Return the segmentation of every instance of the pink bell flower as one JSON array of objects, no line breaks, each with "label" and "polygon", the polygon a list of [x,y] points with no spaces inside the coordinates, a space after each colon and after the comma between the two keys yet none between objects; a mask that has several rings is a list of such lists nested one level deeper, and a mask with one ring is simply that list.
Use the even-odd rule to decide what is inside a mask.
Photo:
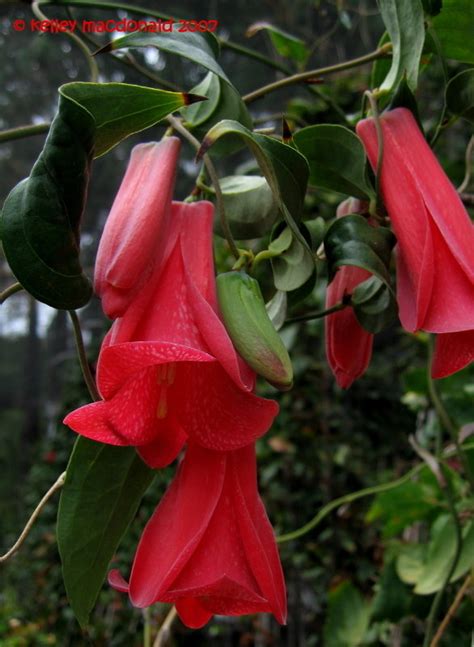
[{"label": "pink bell flower", "polygon": [[214,614],[231,615],[271,612],[282,625],[286,622],[286,595],[283,575],[273,532],[257,489],[255,449],[253,444],[232,452],[215,452],[190,443],[176,476],[144,530],[133,563],[129,584],[115,569],[109,573],[109,583],[120,591],[128,592],[133,605],[142,608],[158,602],[174,603],[182,622],[190,628],[199,628],[206,624]]},{"label": "pink bell flower", "polygon": [[[254,395],[255,374],[238,355],[218,315],[212,249],[213,205],[208,202],[173,203],[166,247],[162,256],[121,317],[115,321],[103,342],[98,362],[97,383],[102,400],[79,408],[68,415],[63,422],[80,434],[103,443],[134,446],[150,467],[161,467],[173,461],[188,438],[206,448],[221,451],[238,449],[254,441],[268,430],[278,411],[278,403]],[[128,266],[131,260],[124,254],[123,263]],[[132,249],[132,260],[138,256]]]},{"label": "pink bell flower", "polygon": [[[437,340],[432,375],[437,378],[444,377],[464,367],[473,360],[474,300],[474,228],[457,192],[446,175],[422,134],[411,112],[404,108],[397,108],[382,115],[380,119],[384,137],[384,153],[381,180],[382,195],[397,239],[397,296],[400,320],[405,329],[412,332],[420,329],[441,335]],[[357,131],[364,144],[372,167],[376,168],[378,147],[377,138],[373,119],[366,119],[357,124]]]}]

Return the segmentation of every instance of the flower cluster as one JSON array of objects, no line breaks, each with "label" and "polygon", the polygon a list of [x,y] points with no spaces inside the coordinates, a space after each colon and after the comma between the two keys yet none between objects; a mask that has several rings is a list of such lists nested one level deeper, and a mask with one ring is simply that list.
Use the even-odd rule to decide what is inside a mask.
[{"label": "flower cluster", "polygon": [[[420,130],[411,112],[403,107],[386,112],[380,118],[384,144],[383,161],[380,182],[382,195],[398,244],[396,249],[397,293],[400,321],[405,330],[412,332],[422,330],[437,334],[432,369],[432,378],[442,378],[462,369],[474,360],[474,228],[457,192],[447,177]],[[346,388],[366,370],[371,358],[372,336],[361,327],[350,309],[331,314],[326,321],[326,346],[329,363],[340,386]],[[354,289],[366,277],[362,269],[345,267],[338,271],[328,290],[327,305],[332,305]],[[375,171],[377,165],[378,142],[374,119],[366,119],[358,123],[357,131],[363,142],[370,162]]]},{"label": "flower cluster", "polygon": [[146,527],[137,550],[128,584],[117,571],[112,571],[108,581],[119,590],[128,591],[132,604],[144,608],[158,601],[175,603],[182,621],[190,627],[201,627],[215,614],[237,615],[258,612],[272,612],[281,624],[286,620],[285,584],[272,529],[257,490],[255,441],[268,430],[279,409],[275,402],[254,395],[255,374],[237,354],[218,313],[212,250],[213,204],[206,202],[186,203],[172,202],[175,172],[179,153],[179,140],[170,136],[158,144],[138,145],[133,151],[131,160],[103,232],[96,263],[95,288],[106,312],[115,321],[102,343],[97,370],[97,384],[102,400],[82,407],[66,416],[65,423],[78,433],[99,442],[134,446],[150,468],[166,467],[186,449],[175,478]]}]

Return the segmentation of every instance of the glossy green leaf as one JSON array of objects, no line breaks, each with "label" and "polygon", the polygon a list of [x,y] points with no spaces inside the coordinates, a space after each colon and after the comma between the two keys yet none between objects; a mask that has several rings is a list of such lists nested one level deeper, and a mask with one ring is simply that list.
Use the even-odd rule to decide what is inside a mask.
[{"label": "glossy green leaf", "polygon": [[423,570],[423,565],[426,555],[426,544],[406,544],[402,546],[396,562],[396,570],[399,577],[404,583],[412,585],[416,584]]},{"label": "glossy green leaf", "polygon": [[377,0],[381,15],[393,46],[391,67],[379,89],[389,92],[395,90],[401,79],[405,77],[408,85],[413,92],[417,88],[419,67],[423,48],[425,34],[423,8],[420,0]]},{"label": "glossy green leaf", "polygon": [[304,247],[307,243],[297,224],[301,217],[309,172],[307,163],[304,157],[293,148],[273,138],[252,132],[236,121],[224,120],[215,125],[207,134],[198,153],[198,158],[208,151],[220,138],[235,135],[239,136],[252,151],[271,189],[282,215],[295,236]]},{"label": "glossy green leaf", "polygon": [[133,32],[116,39],[96,52],[100,54],[125,48],[148,47],[153,46],[162,51],[185,58],[203,67],[217,75],[226,82],[230,83],[228,78],[216,60],[218,53],[218,44],[212,33],[178,32],[176,24],[173,31],[168,33],[144,32]]},{"label": "glossy green leaf", "polygon": [[[432,526],[431,538],[423,568],[417,580],[414,592],[421,595],[426,595],[434,593],[442,587],[452,564],[455,553],[456,538],[454,523],[452,517],[446,514],[440,516]],[[470,520],[465,525],[462,532],[463,541],[461,553],[456,567],[449,582],[454,582],[470,570],[474,565],[474,521]]]},{"label": "glossy green leaf", "polygon": [[24,288],[38,300],[56,308],[65,309],[74,309],[84,306],[93,294],[90,282],[83,272],[79,260],[80,222],[84,211],[94,146],[95,123],[91,114],[61,95],[58,112],[53,121],[42,151],[33,167],[29,177],[18,184],[7,197],[3,207],[1,223],[1,235],[5,255],[12,271]]},{"label": "glossy green leaf", "polygon": [[66,482],[62,491],[58,514],[57,536],[65,586],[70,604],[81,626],[86,624],[106,576],[110,562],[124,534],[135,515],[142,497],[156,474],[144,464],[133,448],[108,446],[80,437],[76,442],[67,470]]},{"label": "glossy green leaf", "polygon": [[307,158],[310,169],[309,184],[364,199],[374,197],[374,192],[366,177],[366,157],[364,147],[358,136],[345,127],[337,125],[317,125],[304,128],[294,134],[294,140],[298,150]]},{"label": "glossy green leaf", "polygon": [[361,326],[371,333],[375,334],[381,331],[395,320],[397,315],[397,303],[393,292],[387,285],[376,276],[373,276],[368,279],[356,287],[352,295],[351,303],[355,314]]},{"label": "glossy green leaf", "polygon": [[[249,175],[233,175],[221,179],[220,183],[226,215],[232,232],[236,239],[251,239],[260,237],[268,233],[278,216],[279,212],[278,205],[270,188],[265,178],[261,176]],[[215,217],[214,229],[219,235],[223,235],[217,211]],[[211,195],[215,196],[214,190]]]},{"label": "glossy green leaf", "polygon": [[356,647],[360,645],[368,628],[370,616],[369,606],[358,591],[349,581],[345,581],[329,592],[327,617],[323,631],[325,647]]},{"label": "glossy green leaf", "polygon": [[[208,101],[197,103],[182,110],[182,115],[186,121],[186,125],[195,135],[198,139],[202,139],[213,125],[225,119],[231,119],[236,121],[248,128],[252,129],[252,120],[247,108],[240,95],[234,87],[211,72],[206,75],[202,82],[192,89],[193,96],[198,95],[208,97]],[[211,152],[215,155],[231,154],[244,145],[240,137],[235,136],[227,138],[216,145]]]},{"label": "glossy green leaf", "polygon": [[298,63],[305,63],[310,53],[308,48],[304,41],[282,30],[267,22],[255,22],[246,31],[246,36],[253,36],[259,32],[264,31],[269,35],[271,42],[277,53],[281,56],[292,60]]},{"label": "glossy green leaf", "polygon": [[363,216],[355,214],[336,219],[329,228],[324,239],[324,243],[328,265],[329,276],[332,280],[337,268],[346,265],[356,266],[367,270],[386,284],[390,286],[390,278],[389,269],[391,252],[396,240],[394,235],[389,229],[382,227],[372,227]]},{"label": "glossy green leaf", "polygon": [[443,0],[443,4],[441,12],[433,20],[433,25],[440,43],[443,53],[445,57],[461,61],[467,63],[474,64],[474,3],[470,0]]},{"label": "glossy green leaf", "polygon": [[98,157],[104,154],[125,138],[143,130],[157,123],[170,114],[192,102],[202,101],[202,97],[185,93],[173,92],[135,85],[120,83],[94,83],[78,82],[64,85],[59,88],[60,94],[79,105],[93,117],[96,129],[95,138],[94,157]]},{"label": "glossy green leaf", "polygon": [[453,114],[464,118],[474,124],[474,69],[469,69],[461,72],[450,80],[446,88],[446,104],[449,111]]}]

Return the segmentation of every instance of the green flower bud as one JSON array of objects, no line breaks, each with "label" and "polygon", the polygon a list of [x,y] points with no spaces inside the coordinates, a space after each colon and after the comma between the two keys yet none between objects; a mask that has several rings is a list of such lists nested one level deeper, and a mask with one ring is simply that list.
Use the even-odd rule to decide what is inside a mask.
[{"label": "green flower bud", "polygon": [[281,339],[268,316],[262,294],[258,282],[253,278],[241,271],[233,271],[217,276],[217,290],[221,314],[227,331],[239,353],[254,370],[279,390],[287,390],[291,388],[293,383],[293,371],[291,361],[287,351]]}]

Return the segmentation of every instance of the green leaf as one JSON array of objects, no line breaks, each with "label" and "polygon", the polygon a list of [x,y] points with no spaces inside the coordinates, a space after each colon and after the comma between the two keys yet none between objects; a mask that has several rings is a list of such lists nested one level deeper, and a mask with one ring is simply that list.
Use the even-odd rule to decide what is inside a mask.
[{"label": "green leaf", "polygon": [[190,103],[203,100],[203,97],[185,93],[166,91],[137,85],[118,83],[95,83],[77,82],[64,85],[59,88],[60,94],[79,105],[93,117],[96,126],[95,139],[94,157],[99,157],[107,152],[125,138],[154,125],[170,114]]},{"label": "green leaf", "polygon": [[84,306],[93,294],[90,282],[83,272],[79,261],[80,223],[84,211],[94,146],[95,124],[93,117],[76,103],[60,95],[59,109],[53,121],[42,151],[33,167],[29,177],[18,184],[7,197],[3,207],[1,225],[1,234],[5,255],[12,271],[24,288],[38,300],[55,308],[74,309]]},{"label": "green leaf", "polygon": [[113,51],[124,48],[146,47],[153,46],[167,53],[180,56],[200,65],[218,76],[224,81],[230,84],[230,81],[216,60],[218,53],[218,45],[214,36],[209,32],[202,33],[184,32],[178,32],[175,25],[173,32],[162,33],[150,32],[133,32],[115,40],[99,50],[97,54]]},{"label": "green leaf", "polygon": [[[431,537],[423,569],[417,580],[414,592],[420,595],[428,595],[436,592],[442,587],[453,562],[455,553],[456,537],[454,522],[450,515],[441,515],[432,526]],[[453,582],[461,577],[474,566],[474,521],[470,520],[465,525],[462,532],[463,540],[461,553],[456,568],[449,582]]]},{"label": "green leaf", "polygon": [[274,26],[267,22],[255,22],[246,30],[246,35],[250,37],[261,31],[266,31],[277,53],[281,56],[292,60],[297,63],[304,64],[309,56],[310,52],[304,41]]},{"label": "green leaf", "polygon": [[382,281],[377,276],[373,276],[368,279],[356,287],[352,295],[351,303],[357,318],[362,327],[374,334],[378,333],[394,321],[397,315],[397,303],[392,290]]},{"label": "green leaf", "polygon": [[325,647],[356,647],[360,645],[368,628],[370,615],[369,607],[358,590],[349,581],[344,581],[329,593],[328,613],[323,632]]},{"label": "green leaf", "polygon": [[[253,124],[246,106],[237,90],[228,83],[223,81],[217,76],[210,72],[206,76],[201,83],[192,89],[193,95],[201,95],[208,97],[208,101],[192,105],[182,110],[183,117],[187,120],[186,126],[193,131],[198,139],[202,139],[210,128],[218,122],[224,119],[232,119],[251,129]],[[219,142],[213,150],[214,155],[231,154],[243,146],[241,139],[237,137],[232,137],[223,142]]]},{"label": "green leaf", "polygon": [[389,266],[392,249],[396,242],[395,237],[391,231],[384,227],[373,227],[361,216],[355,214],[336,219],[329,228],[324,239],[324,243],[328,265],[329,276],[332,280],[338,267],[346,265],[352,265],[365,269],[389,286],[390,282]]},{"label": "green leaf", "polygon": [[409,613],[411,598],[411,591],[401,580],[398,575],[396,569],[396,561],[393,557],[385,564],[380,578],[376,586],[376,593],[372,603],[371,621],[379,621],[388,620],[395,623],[399,621]]},{"label": "green leaf", "polygon": [[287,293],[283,291],[277,290],[273,296],[265,305],[270,321],[278,332],[285,322],[287,311]]},{"label": "green leaf", "polygon": [[144,464],[133,448],[108,446],[80,437],[76,442],[67,470],[66,482],[62,491],[58,514],[57,536],[65,586],[70,604],[81,626],[86,624],[106,576],[109,565],[121,539],[135,515],[143,495],[156,474]]},{"label": "green leaf", "polygon": [[474,124],[474,69],[469,69],[459,73],[450,80],[446,88],[446,104],[449,111],[455,115],[464,118]]},{"label": "green leaf", "polygon": [[371,523],[377,520],[383,524],[383,536],[387,538],[392,537],[417,521],[430,520],[443,506],[443,496],[436,478],[427,467],[423,467],[418,476],[417,481],[409,481],[389,491],[378,494],[372,504],[366,516],[366,521]]},{"label": "green leaf", "polygon": [[412,585],[416,584],[423,570],[423,565],[426,555],[426,544],[406,544],[401,546],[401,550],[397,558],[396,566],[397,574],[404,583]]},{"label": "green leaf", "polygon": [[[261,176],[249,175],[235,175],[222,178],[220,183],[226,215],[232,232],[236,239],[251,239],[260,237],[268,233],[278,216],[279,211],[277,202],[265,178]],[[223,236],[218,215],[216,212],[214,227],[216,233]],[[211,195],[215,195],[213,189]]]},{"label": "green leaf", "polygon": [[396,89],[401,79],[406,76],[408,85],[413,92],[417,88],[419,66],[423,48],[425,31],[424,24],[423,8],[420,0],[377,0],[381,15],[393,46],[392,63],[387,76],[379,88],[388,92]]},{"label": "green leaf", "polygon": [[313,256],[308,245],[302,245],[299,240],[295,238],[289,227],[285,227],[276,240],[269,245],[269,251],[279,251],[271,260],[275,287],[279,290],[286,292],[295,290],[305,284],[308,279],[312,276],[315,268],[315,264]]},{"label": "green leaf", "polygon": [[470,0],[443,0],[443,6],[441,12],[433,20],[433,25],[445,57],[461,61],[467,63],[474,64],[474,3]]},{"label": "green leaf", "polygon": [[294,140],[298,149],[308,160],[310,171],[310,184],[319,187],[335,191],[363,199],[374,197],[374,192],[366,177],[366,157],[364,147],[358,136],[345,127],[337,125],[317,125],[304,128],[295,133]]},{"label": "green leaf", "polygon": [[271,189],[282,215],[296,238],[300,241],[302,245],[307,246],[307,242],[298,227],[303,207],[309,171],[305,158],[293,148],[277,140],[261,134],[255,134],[236,121],[224,120],[214,126],[207,134],[202,143],[198,156],[198,159],[205,153],[222,137],[237,135],[243,140],[253,153]]}]

